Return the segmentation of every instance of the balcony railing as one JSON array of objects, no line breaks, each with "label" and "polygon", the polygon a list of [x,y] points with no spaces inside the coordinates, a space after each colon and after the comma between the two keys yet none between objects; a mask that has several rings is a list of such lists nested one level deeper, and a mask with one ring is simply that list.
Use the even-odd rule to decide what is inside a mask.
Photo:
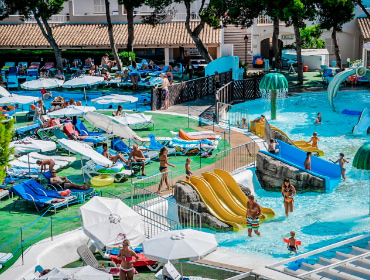
[{"label": "balcony railing", "polygon": [[[273,25],[273,21],[270,16],[266,15],[259,15],[257,18],[257,25]],[[285,22],[281,21],[279,21],[279,25],[285,25]]]},{"label": "balcony railing", "polygon": [[[69,16],[67,15],[53,15],[52,17],[48,19],[48,23],[61,23],[68,22],[69,20]],[[36,23],[36,21],[34,17],[32,17],[24,21],[27,23]]]},{"label": "balcony railing", "polygon": [[[172,16],[172,21],[175,22],[185,22],[186,18],[186,13],[176,13],[176,14]],[[193,13],[190,16],[190,21],[200,21],[200,17],[199,14]]]}]

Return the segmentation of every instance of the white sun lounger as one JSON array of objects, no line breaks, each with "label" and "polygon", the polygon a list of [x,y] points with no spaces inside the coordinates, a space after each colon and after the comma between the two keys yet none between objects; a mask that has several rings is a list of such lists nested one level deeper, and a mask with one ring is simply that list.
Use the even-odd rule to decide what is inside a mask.
[{"label": "white sun lounger", "polygon": [[52,159],[55,163],[54,169],[58,170],[59,169],[64,167],[75,161],[76,159],[75,157],[59,156],[55,156],[43,155],[36,152],[32,152],[28,155],[25,155],[18,158],[10,162],[11,166],[24,169],[31,168],[40,169],[40,166],[36,164],[37,160]]}]

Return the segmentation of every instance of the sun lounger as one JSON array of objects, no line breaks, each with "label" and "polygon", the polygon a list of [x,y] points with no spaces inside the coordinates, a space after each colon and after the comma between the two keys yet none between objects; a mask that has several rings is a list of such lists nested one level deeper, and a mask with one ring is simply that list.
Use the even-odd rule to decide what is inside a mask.
[{"label": "sun lounger", "polygon": [[75,130],[72,123],[69,123],[65,125],[64,124],[63,131],[71,140],[81,140],[84,142],[90,142],[96,145],[96,144],[107,140],[106,137],[101,136],[97,136],[79,135],[81,134],[77,131],[79,130]]},{"label": "sun lounger", "polygon": [[[150,143],[148,147],[149,150],[159,151],[161,148],[165,146],[157,141],[157,140],[153,134],[149,134]],[[168,154],[176,154],[176,149],[170,148],[168,148]]]},{"label": "sun lounger", "polygon": [[218,145],[218,141],[217,140],[213,141],[205,139],[204,139],[200,141],[188,141],[178,138],[173,138],[170,144],[170,146],[182,151],[182,154],[187,154],[189,151],[194,150],[199,150],[205,151],[209,153],[216,149]]},{"label": "sun lounger", "polygon": [[54,62],[45,62],[44,66],[41,68],[44,69],[49,70],[53,68],[54,68]]},{"label": "sun lounger", "polygon": [[[159,142],[164,145],[168,145],[171,142],[172,138],[168,137],[155,137],[155,140]],[[132,139],[136,141],[134,142],[139,142],[143,145],[145,143],[147,143],[151,141],[149,137],[141,137],[137,135]]]},{"label": "sun lounger", "polygon": [[0,253],[0,265],[8,261],[9,260],[13,257],[13,254],[9,253]]},{"label": "sun lounger", "polygon": [[[10,198],[10,194],[9,190],[4,189],[0,189],[0,200],[5,197],[8,196],[9,200]],[[1,262],[1,258],[0,259],[0,264]],[[1,256],[1,252],[0,255]]]},{"label": "sun lounger", "polygon": [[82,137],[83,136],[102,136],[103,132],[94,132],[88,131],[88,130],[80,119],[77,119],[77,121],[75,127]]},{"label": "sun lounger", "polygon": [[[111,141],[111,148],[116,151],[119,152],[124,153],[128,155],[131,153],[132,149],[124,143],[121,139],[117,138]],[[143,153],[145,157],[149,160],[154,160],[152,159],[158,158],[159,154],[157,151],[144,151]]]},{"label": "sun lounger", "polygon": [[162,269],[155,274],[155,277],[158,279],[171,280],[178,280],[182,279],[186,280],[211,280],[213,279],[199,277],[195,276],[190,276],[184,277],[182,278],[181,275],[176,269],[169,261],[168,263],[164,265],[163,269]]},{"label": "sun lounger", "polygon": [[34,124],[32,124],[27,126],[21,127],[16,129],[13,136],[13,142],[14,140],[18,140],[20,139],[29,136],[37,134],[35,132],[35,131],[40,128],[40,124],[38,123]]},{"label": "sun lounger", "polygon": [[[80,59],[74,59],[74,61],[72,63],[72,68],[71,66],[70,70],[75,71],[76,71],[81,69],[82,63]],[[77,67],[73,66],[76,64],[77,64]]]},{"label": "sun lounger", "polygon": [[39,69],[40,65],[40,62],[31,62],[31,64],[29,68],[27,69]]},{"label": "sun lounger", "polygon": [[[13,208],[15,207],[18,201],[23,200],[33,203],[35,207],[38,212],[45,208],[53,208],[55,212],[57,208],[64,206],[68,207],[71,201],[75,200],[75,197],[71,195],[69,196],[62,197],[54,195],[48,197],[48,193],[50,195],[52,194],[32,179],[31,180],[23,182],[10,188],[10,192],[14,193],[15,195],[19,196],[19,198],[14,205]],[[30,187],[31,183],[33,187]],[[38,187],[35,187],[37,183]],[[56,195],[56,192],[52,193]]]}]

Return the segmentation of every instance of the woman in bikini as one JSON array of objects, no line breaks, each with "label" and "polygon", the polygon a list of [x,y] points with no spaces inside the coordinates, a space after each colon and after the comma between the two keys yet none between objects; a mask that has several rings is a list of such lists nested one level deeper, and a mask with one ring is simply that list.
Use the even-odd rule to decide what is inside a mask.
[{"label": "woman in bikini", "polygon": [[157,192],[159,195],[161,192],[161,188],[164,181],[167,186],[167,189],[170,190],[170,186],[168,180],[168,176],[167,172],[168,170],[168,166],[174,167],[175,169],[175,165],[169,163],[168,160],[167,153],[168,155],[168,150],[166,147],[162,147],[160,150],[159,155],[160,165],[159,170],[162,174],[162,176]]},{"label": "woman in bikini", "polygon": [[41,166],[41,170],[40,173],[46,172],[47,171],[47,167],[46,167],[48,164],[50,172],[53,168],[54,168],[55,164],[54,160],[50,159],[46,159],[42,160],[37,160],[36,163],[37,165]]},{"label": "woman in bikini", "polygon": [[123,248],[120,250],[117,258],[118,260],[122,260],[120,267],[120,273],[119,278],[120,280],[124,280],[128,279],[129,280],[133,280],[133,277],[135,273],[135,269],[133,265],[139,258],[137,254],[132,250],[130,248],[130,241],[126,239],[125,239],[122,244],[123,244]]},{"label": "woman in bikini", "polygon": [[122,105],[119,105],[117,110],[116,113],[113,113],[113,116],[117,116],[115,117],[120,116],[122,115],[123,107]]},{"label": "woman in bikini", "polygon": [[293,198],[296,194],[295,186],[291,185],[289,177],[288,179],[287,177],[284,181],[281,192],[284,199],[284,204],[286,217],[288,217],[288,212],[293,212],[294,206],[294,200]]}]

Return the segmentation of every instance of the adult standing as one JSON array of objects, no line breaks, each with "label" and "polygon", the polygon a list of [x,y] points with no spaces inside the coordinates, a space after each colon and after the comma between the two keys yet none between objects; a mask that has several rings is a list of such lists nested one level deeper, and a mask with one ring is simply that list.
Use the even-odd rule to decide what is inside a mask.
[{"label": "adult standing", "polygon": [[160,76],[162,80],[162,99],[164,103],[164,109],[167,110],[169,106],[169,90],[168,88],[170,84],[168,79],[165,74],[166,73],[161,73]]},{"label": "adult standing", "polygon": [[249,195],[248,197],[247,208],[247,217],[246,215],[247,220],[248,236],[252,238],[252,230],[254,230],[255,234],[259,236],[260,236],[260,232],[258,231],[259,227],[259,217],[261,214],[261,208],[260,206],[255,199],[253,195]]},{"label": "adult standing", "polygon": [[41,117],[43,109],[43,101],[40,99],[38,102],[36,107],[34,116],[33,121],[34,123],[38,123],[42,124]]},{"label": "adult standing", "polygon": [[103,68],[107,68],[108,70],[109,71],[110,71],[111,65],[109,58],[109,57],[108,53],[104,53],[106,54],[102,57],[101,62],[101,67]]},{"label": "adult standing", "polygon": [[168,180],[168,176],[167,172],[168,170],[168,166],[174,167],[175,169],[175,165],[169,163],[168,160],[168,149],[165,147],[160,148],[159,157],[160,165],[159,170],[162,174],[162,177],[158,187],[157,194],[159,194],[161,193],[161,189],[163,182],[167,185],[167,189],[170,190],[170,186]]},{"label": "adult standing", "polygon": [[290,180],[289,178],[285,178],[282,188],[281,193],[284,199],[284,204],[286,217],[288,217],[288,213],[291,212],[293,212],[294,208],[294,197],[296,194],[295,186],[291,185]]},{"label": "adult standing", "polygon": [[118,260],[122,260],[120,267],[120,272],[119,279],[122,280],[126,280],[126,276],[128,280],[133,280],[133,279],[135,272],[133,265],[139,258],[137,254],[131,249],[130,248],[130,243],[128,239],[125,239],[122,244],[123,244],[123,248],[120,250],[117,258]]},{"label": "adult standing", "polygon": [[191,80],[193,75],[193,67],[192,62],[193,61],[189,60],[188,67],[187,71],[189,76],[189,80]]},{"label": "adult standing", "polygon": [[131,81],[133,85],[133,89],[134,91],[138,89],[139,73],[139,69],[135,61],[133,61],[131,66],[129,68],[130,73]]}]

